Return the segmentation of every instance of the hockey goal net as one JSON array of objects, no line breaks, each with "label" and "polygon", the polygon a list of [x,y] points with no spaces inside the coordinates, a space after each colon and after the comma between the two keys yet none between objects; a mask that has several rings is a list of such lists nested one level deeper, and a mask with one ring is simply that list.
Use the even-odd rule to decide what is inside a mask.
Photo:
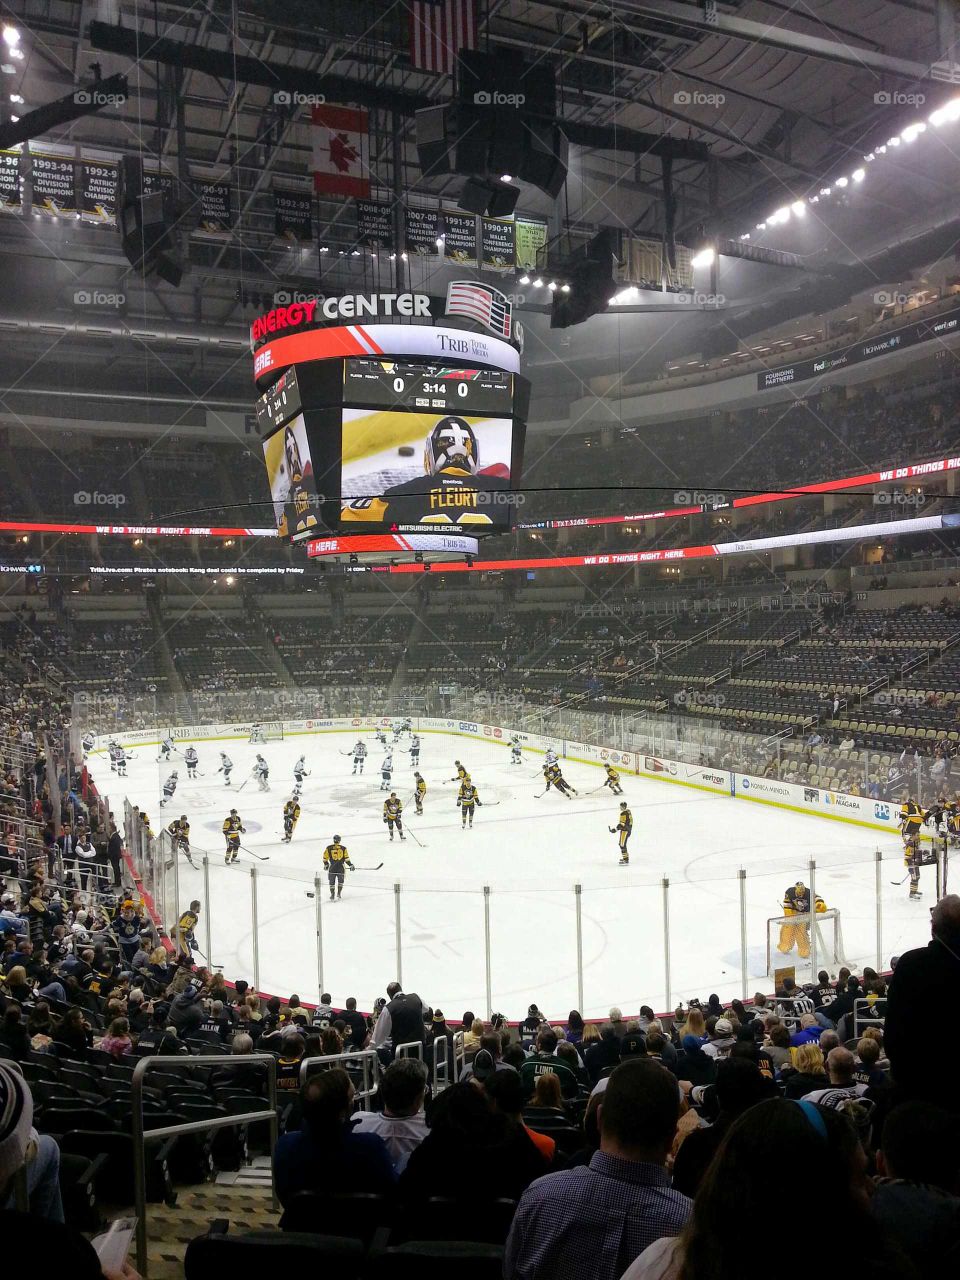
[{"label": "hockey goal net", "polygon": [[835,908],[819,913],[772,917],[766,921],[766,972],[769,977],[779,968],[785,968],[792,964],[807,965],[815,955],[816,966],[835,971],[845,963],[840,911]]},{"label": "hockey goal net", "polygon": [[256,724],[251,727],[250,743],[259,742],[282,741],[284,737],[283,724],[279,721]]}]

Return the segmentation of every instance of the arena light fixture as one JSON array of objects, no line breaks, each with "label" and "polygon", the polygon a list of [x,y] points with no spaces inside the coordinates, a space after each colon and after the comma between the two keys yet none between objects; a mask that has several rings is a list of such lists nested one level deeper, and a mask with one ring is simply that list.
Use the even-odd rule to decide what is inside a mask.
[{"label": "arena light fixture", "polygon": [[854,170],[851,176],[853,181],[856,183],[860,183],[865,179],[866,173],[865,169],[859,168]]},{"label": "arena light fixture", "polygon": [[691,259],[691,266],[696,269],[710,266],[714,262],[716,255],[714,248],[711,246],[706,246],[697,253]]},{"label": "arena light fixture", "polygon": [[526,273],[522,274],[517,282],[521,285],[529,285],[531,281],[530,276]]},{"label": "arena light fixture", "polygon": [[569,283],[564,283],[561,287],[561,293],[569,294],[571,290],[571,287]]},{"label": "arena light fixture", "polygon": [[14,93],[9,96],[10,103],[21,104],[25,103],[22,94]]},{"label": "arena light fixture", "polygon": [[954,122],[960,119],[960,98],[955,98],[933,112],[928,118],[929,123],[935,127],[939,127],[944,124]]},{"label": "arena light fixture", "polygon": [[801,217],[805,216],[806,212],[806,207],[805,202],[801,200],[794,201],[790,207],[794,215]]},{"label": "arena light fixture", "polygon": [[539,288],[543,287],[544,283],[543,278],[538,277],[532,281],[534,287]]},{"label": "arena light fixture", "polygon": [[900,140],[907,144],[911,143],[922,133],[926,131],[926,125],[921,122],[916,122],[906,127],[900,134]]},{"label": "arena light fixture", "polygon": [[761,231],[765,230],[767,226],[767,222],[761,222],[757,224],[755,230]]},{"label": "arena light fixture", "polygon": [[504,183],[510,183],[512,180],[512,175],[508,174],[501,174],[500,181]]},{"label": "arena light fixture", "polygon": [[888,139],[886,145],[889,147],[895,147],[900,145],[900,136],[895,136]]},{"label": "arena light fixture", "polygon": [[555,292],[558,286],[556,280],[551,280],[548,284],[548,288],[551,292]]},{"label": "arena light fixture", "polygon": [[10,24],[5,24],[2,31],[3,42],[11,49],[15,48],[20,42],[20,32],[18,28]]},{"label": "arena light fixture", "polygon": [[849,179],[845,176],[836,179],[835,185],[839,188],[843,189],[847,187],[849,183]]}]

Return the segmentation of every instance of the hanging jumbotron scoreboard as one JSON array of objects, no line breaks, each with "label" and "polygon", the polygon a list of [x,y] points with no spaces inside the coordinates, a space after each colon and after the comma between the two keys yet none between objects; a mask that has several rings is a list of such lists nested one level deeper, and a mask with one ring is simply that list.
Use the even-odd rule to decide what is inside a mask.
[{"label": "hanging jumbotron scoreboard", "polygon": [[512,525],[522,464],[530,384],[518,374],[523,332],[513,320],[509,300],[486,284],[463,281],[451,283],[446,299],[413,293],[373,293],[332,297],[278,308],[257,319],[251,329],[259,427],[278,533],[297,542],[310,539],[310,554],[332,554],[352,550],[436,550],[450,554],[474,552],[480,535],[507,531]]}]

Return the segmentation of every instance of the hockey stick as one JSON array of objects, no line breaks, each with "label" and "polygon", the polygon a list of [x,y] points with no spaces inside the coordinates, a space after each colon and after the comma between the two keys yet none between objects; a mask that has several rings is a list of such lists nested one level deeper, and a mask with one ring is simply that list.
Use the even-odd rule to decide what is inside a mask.
[{"label": "hockey stick", "polygon": [[419,839],[415,833],[407,825],[406,829],[407,833],[409,833],[418,846],[422,848],[427,847]]},{"label": "hockey stick", "polygon": [[909,872],[899,881],[890,881],[889,883],[894,886],[899,887],[903,885],[909,878]]},{"label": "hockey stick", "polygon": [[376,866],[359,866],[355,864],[353,867],[353,871],[378,871],[384,866],[383,862],[382,862]]},{"label": "hockey stick", "polygon": [[248,778],[239,786],[238,791],[238,793],[243,790],[250,778]]},{"label": "hockey stick", "polygon": [[265,861],[271,858],[267,855],[259,855],[247,847],[241,844],[239,848],[258,860]]}]

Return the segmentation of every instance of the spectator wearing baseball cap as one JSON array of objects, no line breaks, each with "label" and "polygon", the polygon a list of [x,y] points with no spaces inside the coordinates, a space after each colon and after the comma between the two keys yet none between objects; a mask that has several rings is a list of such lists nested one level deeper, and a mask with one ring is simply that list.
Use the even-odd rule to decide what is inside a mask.
[{"label": "spectator wearing baseball cap", "polygon": [[460,1081],[465,1082],[475,1077],[481,1083],[496,1071],[504,1071],[515,1072],[515,1068],[501,1060],[502,1042],[500,1035],[494,1032],[487,1032],[480,1037],[480,1047],[472,1062],[465,1065],[460,1076]]},{"label": "spectator wearing baseball cap", "polygon": [[59,1184],[60,1151],[53,1137],[39,1135],[33,1125],[33,1101],[29,1086],[22,1076],[7,1064],[0,1062],[0,1207],[13,1210],[15,1203],[13,1180],[18,1171],[25,1167],[31,1213],[53,1222],[64,1223],[64,1217]]},{"label": "spectator wearing baseball cap", "polygon": [[720,1059],[728,1057],[736,1041],[732,1023],[726,1016],[717,1019],[711,1030],[710,1025],[710,1020],[708,1020],[708,1030],[710,1038],[704,1046],[704,1051],[707,1055],[716,1059]]}]

